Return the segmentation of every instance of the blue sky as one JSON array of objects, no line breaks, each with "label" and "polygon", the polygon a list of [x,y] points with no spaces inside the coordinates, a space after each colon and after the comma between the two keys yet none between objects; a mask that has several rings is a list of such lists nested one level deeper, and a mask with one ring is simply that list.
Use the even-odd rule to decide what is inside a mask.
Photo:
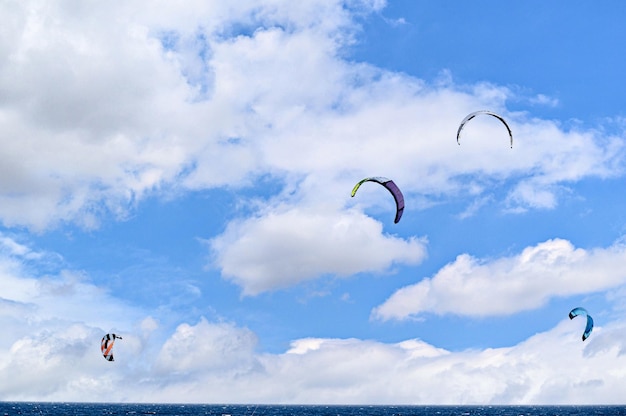
[{"label": "blue sky", "polygon": [[[603,9],[562,1],[513,4],[409,1],[264,1],[189,1],[182,7],[138,1],[111,4],[27,1],[0,6],[4,21],[0,39],[0,314],[4,335],[0,344],[0,400],[262,403],[422,404],[623,403],[625,330],[626,197],[623,192],[625,144],[623,103],[626,62],[620,52],[626,6],[614,0]],[[383,188],[368,183],[351,199],[353,185],[365,176],[391,177],[403,191],[407,205],[401,222],[394,224],[393,200]],[[513,129],[514,145],[510,149],[505,128],[495,118],[477,117],[465,126],[460,147],[455,138],[459,122],[470,112],[486,108],[504,116]],[[585,322],[566,316],[576,306],[586,307],[597,323],[589,339],[580,341]],[[107,332],[119,333],[112,364],[101,358],[98,341]]]}]

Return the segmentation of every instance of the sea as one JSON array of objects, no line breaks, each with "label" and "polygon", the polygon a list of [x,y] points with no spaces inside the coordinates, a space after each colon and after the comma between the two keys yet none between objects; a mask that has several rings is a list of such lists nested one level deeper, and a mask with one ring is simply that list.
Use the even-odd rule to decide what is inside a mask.
[{"label": "sea", "polygon": [[0,416],[25,415],[81,416],[102,415],[140,416],[151,415],[180,416],[208,415],[215,416],[574,416],[597,415],[626,415],[626,406],[476,406],[392,406],[376,405],[370,406],[348,405],[237,405],[161,404],[57,403],[29,402],[0,402]]}]

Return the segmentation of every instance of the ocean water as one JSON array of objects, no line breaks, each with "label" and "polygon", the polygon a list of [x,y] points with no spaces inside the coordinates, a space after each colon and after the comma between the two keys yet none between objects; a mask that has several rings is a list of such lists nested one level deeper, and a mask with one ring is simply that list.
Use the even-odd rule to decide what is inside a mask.
[{"label": "ocean water", "polygon": [[136,404],[76,403],[0,402],[0,416],[27,415],[81,416],[86,415],[121,415],[138,416],[151,415],[184,416],[204,415],[219,416],[547,416],[626,415],[626,406],[355,406],[332,406],[257,405],[228,405]]}]

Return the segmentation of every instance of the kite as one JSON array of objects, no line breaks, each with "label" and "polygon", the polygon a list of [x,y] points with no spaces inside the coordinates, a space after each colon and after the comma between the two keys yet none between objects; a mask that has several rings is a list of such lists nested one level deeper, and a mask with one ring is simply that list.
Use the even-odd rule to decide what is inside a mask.
[{"label": "kite", "polygon": [[497,114],[487,110],[478,110],[480,111],[473,112],[466,116],[461,123],[458,129],[457,134],[457,143],[460,145],[459,141],[461,132],[467,122],[471,120],[475,117],[480,114],[485,114],[490,115],[497,118],[504,124],[508,131],[510,139],[510,145],[512,149],[513,143],[513,137],[512,132],[510,127],[503,117]]},{"label": "kite", "polygon": [[102,338],[101,345],[101,350],[103,355],[106,360],[110,361],[114,361],[112,350],[116,339],[123,339],[115,334],[107,334]]},{"label": "kite", "polygon": [[382,177],[368,177],[358,182],[354,187],[350,196],[354,197],[357,191],[362,184],[366,182],[370,181],[378,183],[382,185],[391,193],[394,198],[396,205],[396,213],[394,223],[398,223],[400,220],[403,213],[404,207],[404,199],[403,195],[400,190],[397,186],[392,180]]},{"label": "kite", "polygon": [[588,314],[585,308],[577,307],[573,309],[572,309],[569,314],[569,318],[572,319],[575,317],[579,315],[585,315],[587,318],[587,323],[585,329],[585,330],[582,336],[582,340],[584,341],[589,337],[591,332],[592,332],[593,326],[593,319]]}]

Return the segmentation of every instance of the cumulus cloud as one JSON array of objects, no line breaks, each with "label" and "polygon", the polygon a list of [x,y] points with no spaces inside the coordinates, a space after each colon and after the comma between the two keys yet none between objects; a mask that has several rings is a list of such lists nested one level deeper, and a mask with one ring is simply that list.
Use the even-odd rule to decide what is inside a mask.
[{"label": "cumulus cloud", "polygon": [[223,323],[210,323],[202,318],[197,325],[193,326],[186,324],[181,324],[174,333],[163,345],[156,361],[156,370],[160,373],[168,375],[177,374],[202,373],[219,371],[228,373],[235,372],[241,367],[250,365],[250,360],[256,344],[256,336],[249,330],[238,328],[231,324]]},{"label": "cumulus cloud", "polygon": [[424,313],[465,315],[470,316],[502,316],[540,307],[554,297],[597,292],[623,285],[626,281],[626,275],[620,266],[626,259],[626,247],[619,242],[608,248],[583,249],[574,247],[568,240],[552,239],[527,248],[517,255],[494,259],[477,259],[467,254],[459,255],[454,262],[446,265],[431,278],[426,278],[415,284],[401,288],[394,293],[382,304],[372,311],[372,317],[379,319],[404,319]]},{"label": "cumulus cloud", "polygon": [[[382,403],[435,404],[466,403],[482,404],[563,403],[588,403],[589,391],[584,392],[590,385],[594,388],[593,400],[612,401],[624,374],[608,372],[615,362],[624,359],[612,348],[593,356],[593,364],[583,361],[591,358],[568,322],[563,322],[553,330],[532,337],[516,346],[501,348],[453,352],[439,349],[418,340],[407,341],[397,344],[386,344],[352,339],[342,340],[300,340],[294,343],[293,349],[281,357],[282,367],[293,382],[301,381],[291,390],[293,402],[310,402],[310,391],[315,392],[315,402],[334,403]],[[325,368],[309,376],[311,368]],[[359,378],[362,382],[354,383],[355,378]],[[618,336],[616,330],[610,337]],[[591,342],[586,348],[591,349]]]},{"label": "cumulus cloud", "polygon": [[[140,310],[118,299],[102,288],[95,285],[81,272],[63,268],[63,260],[57,255],[33,249],[29,244],[8,235],[1,235],[0,266],[0,323],[5,334],[0,340],[0,387],[2,399],[31,400],[69,393],[77,400],[85,400],[89,396],[80,396],[87,390],[100,391],[100,395],[91,395],[91,400],[104,400],[106,392],[114,390],[116,376],[112,368],[103,366],[106,362],[102,357],[99,346],[101,337],[108,331],[115,330],[125,333],[120,355],[138,365],[143,361],[140,353],[148,343],[149,334],[156,329],[156,324]],[[144,330],[138,335],[134,335],[134,326],[140,326]]]},{"label": "cumulus cloud", "polygon": [[[1,6],[10,23],[2,27],[8,40],[0,46],[0,113],[2,148],[0,155],[0,218],[4,225],[44,230],[68,222],[96,228],[105,215],[123,219],[147,195],[194,191],[218,187],[229,190],[254,187],[260,177],[274,177],[279,185],[275,194],[257,203],[258,210],[237,212],[223,234],[212,238],[210,247],[219,271],[249,294],[284,287],[327,274],[343,276],[361,272],[387,272],[393,264],[416,264],[423,258],[424,242],[417,237],[402,239],[386,234],[374,221],[362,217],[362,212],[374,213],[381,200],[361,195],[357,205],[342,197],[361,177],[384,176],[394,179],[409,200],[461,196],[474,200],[461,216],[475,215],[495,187],[507,187],[506,208],[509,212],[556,208],[561,187],[589,176],[620,175],[623,141],[596,131],[566,131],[554,121],[531,119],[525,114],[508,111],[506,103],[515,93],[493,84],[456,85],[450,76],[431,84],[417,78],[344,59],[359,30],[357,16],[381,10],[385,2],[285,2],[277,0],[226,5],[191,3],[183,11],[165,3],[146,11],[142,2],[123,5],[68,8],[62,3],[43,5],[33,2]],[[463,146],[456,146],[453,136],[462,117],[478,108],[490,108],[506,117],[515,134],[515,148],[509,150],[503,125],[476,118],[465,130]],[[357,228],[363,228],[366,246],[355,238]],[[319,210],[331,197],[336,201],[330,209]],[[501,146],[492,138],[502,136]]]},{"label": "cumulus cloud", "polygon": [[[451,351],[415,338],[393,343],[353,338],[302,338],[293,340],[287,351],[275,353],[258,352],[257,336],[253,331],[230,322],[200,319],[194,324],[182,322],[172,330],[160,325],[158,319],[143,311],[128,306],[83,279],[74,281],[68,274],[43,278],[7,261],[7,256],[27,256],[35,250],[4,235],[3,245],[24,248],[2,255],[0,318],[4,331],[0,344],[0,399],[5,400],[243,403],[405,404],[442,404],[613,403],[620,399],[626,372],[618,370],[626,365],[626,340],[623,321],[597,320],[592,336],[583,343],[580,339],[583,322],[565,318],[553,328],[509,347]],[[604,263],[609,270],[622,250],[617,245],[605,250],[588,251],[573,248],[567,241],[554,240],[527,249],[518,256],[503,260],[498,270],[525,269],[541,275],[549,265],[555,271],[553,276],[567,274],[568,268],[580,268],[582,274],[591,263]],[[99,343],[105,330],[124,335],[115,345],[115,362],[105,361],[100,354]],[[612,285],[620,277],[608,276],[603,280],[574,277],[572,293],[581,290],[591,291]],[[66,304],[63,308],[51,307],[52,302]]]},{"label": "cumulus cloud", "polygon": [[382,224],[362,214],[334,212],[334,215],[309,209],[292,208],[281,212],[271,213],[264,216],[231,223],[225,233],[209,242],[216,256],[215,263],[226,277],[234,281],[243,288],[243,295],[254,295],[264,291],[288,286],[326,274],[348,276],[363,272],[385,272],[395,264],[416,264],[425,257],[424,241],[414,238],[406,240],[382,233]]},{"label": "cumulus cloud", "polygon": [[[122,217],[145,195],[171,189],[192,190],[223,186],[250,185],[258,175],[301,176],[339,178],[346,174],[390,176],[404,183],[406,192],[429,196],[455,194],[471,188],[479,193],[496,180],[523,180],[524,186],[512,192],[509,203],[526,208],[552,208],[556,203],[553,185],[592,176],[618,175],[622,143],[597,131],[566,131],[552,121],[527,119],[526,115],[507,111],[506,102],[514,93],[495,84],[456,85],[450,80],[430,85],[419,79],[344,59],[358,32],[357,16],[381,10],[385,2],[277,2],[245,2],[229,5],[190,3],[182,10],[164,2],[146,12],[145,3],[70,8],[61,3],[43,5],[33,2],[2,6],[6,20],[0,52],[0,111],[1,133],[0,217],[4,224],[44,229],[69,221],[93,228],[107,212]],[[477,108],[490,108],[503,114],[514,128],[516,152],[482,138],[502,135],[501,126],[478,123],[467,129],[463,149],[455,148],[453,136],[460,119]],[[539,179],[528,181],[528,172]]]},{"label": "cumulus cloud", "polygon": [[[229,324],[201,321],[195,325],[182,324],[164,344],[152,368],[137,369],[125,362],[115,361],[116,371],[112,372],[85,358],[85,346],[80,342],[70,349],[73,355],[63,353],[55,359],[50,354],[48,340],[21,339],[2,360],[5,369],[27,355],[33,367],[19,377],[25,381],[43,375],[42,382],[31,388],[3,390],[3,399],[83,400],[107,397],[109,401],[181,402],[194,403],[374,404],[400,403],[405,404],[618,404],[626,373],[617,369],[624,367],[626,345],[623,322],[612,322],[597,328],[587,342],[580,341],[580,329],[574,321],[564,320],[547,332],[539,333],[515,345],[508,347],[451,351],[439,348],[418,339],[392,343],[355,339],[306,338],[294,340],[287,352],[274,354],[254,352],[254,336],[249,330]],[[65,383],[44,381],[54,372],[67,375]],[[194,377],[176,377],[181,371]],[[68,348],[74,342],[67,340],[62,344]],[[228,372],[220,360],[229,363]],[[79,361],[82,366],[69,369]]]},{"label": "cumulus cloud", "polygon": [[580,329],[573,321],[565,320],[549,331],[537,334],[518,344],[509,347],[474,350],[450,351],[436,347],[418,339],[389,344],[374,341],[354,339],[307,338],[295,340],[285,353],[256,355],[259,366],[242,378],[219,379],[217,374],[206,373],[203,379],[205,387],[192,392],[183,390],[184,385],[171,385],[158,392],[161,397],[183,397],[192,402],[225,400],[236,403],[344,404],[348,403],[369,404],[403,403],[408,404],[558,404],[566,403],[593,404],[617,403],[626,373],[615,369],[623,366],[625,346],[622,323],[612,323],[605,329],[599,327],[585,344],[580,341]]}]

